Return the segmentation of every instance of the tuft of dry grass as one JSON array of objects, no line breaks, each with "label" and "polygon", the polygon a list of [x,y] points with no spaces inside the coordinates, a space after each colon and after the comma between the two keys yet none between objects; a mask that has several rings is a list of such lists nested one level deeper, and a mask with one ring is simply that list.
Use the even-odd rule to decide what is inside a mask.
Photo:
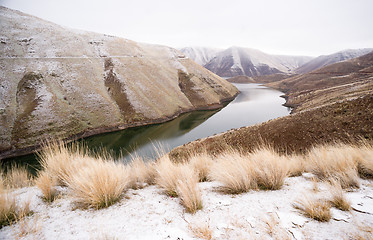
[{"label": "tuft of dry grass", "polygon": [[144,160],[138,157],[134,157],[129,165],[130,169],[130,179],[129,188],[135,189],[139,189],[144,187],[146,184],[150,185],[155,183],[156,173],[155,168],[153,162],[144,162]]},{"label": "tuft of dry grass", "polygon": [[5,189],[6,188],[10,189],[17,188],[27,187],[32,185],[34,180],[30,173],[27,170],[24,166],[22,166],[12,165],[6,172],[0,171],[0,185],[3,187],[0,187],[1,188]]},{"label": "tuft of dry grass", "polygon": [[202,209],[202,200],[201,193],[198,187],[198,177],[194,170],[188,165],[179,166],[181,175],[179,177],[177,181],[176,188],[177,195],[180,196],[181,204],[185,207],[186,211],[193,214],[198,210]]},{"label": "tuft of dry grass", "polygon": [[357,165],[358,172],[360,176],[360,177],[368,179],[373,179],[373,146],[366,143],[359,147],[359,149],[354,151],[355,154],[354,159]]},{"label": "tuft of dry grass", "polygon": [[207,240],[211,240],[213,237],[213,231],[211,228],[209,224],[207,224],[199,225],[195,226],[191,224],[188,224],[188,227],[191,231],[194,237],[201,239]]},{"label": "tuft of dry grass", "polygon": [[348,200],[347,200],[345,196],[342,188],[340,184],[336,181],[332,181],[330,187],[330,191],[332,195],[331,202],[332,206],[339,209],[343,211],[349,211],[351,208],[351,202]]},{"label": "tuft of dry grass", "polygon": [[283,185],[284,181],[288,174],[289,168],[287,163],[287,159],[278,155],[273,149],[267,148],[259,148],[249,155],[250,158],[255,167],[255,172],[258,188],[265,190],[276,190],[280,189]]},{"label": "tuft of dry grass", "polygon": [[231,194],[237,194],[249,191],[250,190],[258,188],[255,173],[255,167],[249,159],[249,158],[243,156],[237,152],[232,151],[228,152],[225,152],[218,157],[216,162],[212,165],[209,177],[213,180],[223,183],[221,190],[224,192]]},{"label": "tuft of dry grass", "polygon": [[21,206],[16,204],[15,197],[9,193],[5,191],[1,192],[0,193],[0,229],[5,226],[12,224],[17,221],[19,221],[32,213],[30,210],[30,200],[29,200],[25,202]]},{"label": "tuft of dry grass", "polygon": [[333,179],[337,181],[341,184],[342,188],[358,188],[360,184],[358,176],[356,163],[353,156],[355,149],[345,145],[339,144],[341,145],[325,145],[317,147],[312,148],[306,157],[308,161],[308,170],[317,176],[319,180],[326,181]]},{"label": "tuft of dry grass", "polygon": [[42,171],[44,172],[41,172],[36,180],[36,184],[38,188],[42,191],[43,195],[43,199],[47,202],[53,202],[55,199],[57,195],[57,193],[55,188],[56,182],[57,182],[55,177],[49,175],[49,173]]},{"label": "tuft of dry grass", "polygon": [[78,144],[72,144],[69,148],[66,143],[59,141],[53,141],[45,144],[43,150],[39,154],[40,162],[45,172],[52,176],[56,177],[58,185],[63,186],[67,186],[67,181],[73,175],[81,169],[85,167],[93,164],[93,158],[89,157],[84,151],[84,147]]},{"label": "tuft of dry grass", "polygon": [[308,197],[304,197],[304,199],[296,201],[293,205],[293,207],[303,212],[305,216],[306,216],[321,222],[328,222],[331,218],[331,213],[330,209],[331,207],[329,203],[327,201],[318,199],[312,199]]},{"label": "tuft of dry grass", "polygon": [[192,154],[190,158],[189,159],[189,164],[193,167],[194,171],[198,174],[199,181],[202,182],[210,180],[208,178],[208,177],[212,166],[214,162],[211,156],[206,153],[208,152],[203,152],[205,153],[197,154]]},{"label": "tuft of dry grass", "polygon": [[172,197],[177,197],[177,185],[178,177],[182,174],[181,169],[178,165],[174,163],[169,159],[168,155],[164,155],[160,158],[159,158],[156,164],[155,168],[157,175],[155,180],[156,184],[164,190],[166,194]]},{"label": "tuft of dry grass", "polygon": [[291,155],[287,157],[288,159],[287,163],[288,167],[288,173],[289,177],[293,177],[300,176],[304,173],[306,169],[306,165],[304,157],[301,155]]},{"label": "tuft of dry grass", "polygon": [[107,207],[115,203],[120,199],[126,188],[129,182],[129,175],[128,170],[124,165],[116,163],[112,161],[98,159],[93,161],[89,167],[85,167],[76,172],[67,179],[66,180],[67,185],[72,191],[72,193],[80,207],[91,207],[97,209]]}]

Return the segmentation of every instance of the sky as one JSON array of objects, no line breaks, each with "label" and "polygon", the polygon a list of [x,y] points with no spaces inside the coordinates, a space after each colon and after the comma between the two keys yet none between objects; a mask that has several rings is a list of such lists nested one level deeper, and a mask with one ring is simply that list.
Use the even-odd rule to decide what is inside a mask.
[{"label": "sky", "polygon": [[177,48],[192,46],[210,47],[223,49],[233,46],[253,48],[272,54],[301,55],[315,56],[329,54],[345,49],[373,47],[373,0],[223,0],[124,0],[120,1],[106,0],[0,0],[0,5],[21,11],[67,27],[114,35],[140,42],[165,45]]}]

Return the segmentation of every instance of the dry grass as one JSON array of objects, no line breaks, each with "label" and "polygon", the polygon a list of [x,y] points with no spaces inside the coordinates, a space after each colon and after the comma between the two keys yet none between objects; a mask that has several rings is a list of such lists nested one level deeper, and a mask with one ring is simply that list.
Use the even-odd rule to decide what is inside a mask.
[{"label": "dry grass", "polygon": [[205,224],[196,226],[189,224],[188,223],[188,227],[191,231],[194,237],[197,238],[207,240],[211,240],[213,237],[213,232],[209,224]]},{"label": "dry grass", "polygon": [[19,221],[32,213],[30,210],[30,200],[29,200],[25,202],[21,206],[17,204],[15,199],[14,196],[9,193],[5,191],[1,192],[0,193],[0,229],[4,226],[6,226],[14,223],[15,222]]},{"label": "dry grass", "polygon": [[130,179],[129,188],[135,189],[139,189],[144,187],[147,185],[145,184],[150,185],[155,183],[156,173],[155,168],[153,162],[143,162],[145,161],[138,157],[134,157],[129,165],[130,169]]},{"label": "dry grass", "polygon": [[305,196],[304,199],[296,201],[293,207],[303,212],[305,216],[306,216],[321,222],[328,222],[331,218],[331,213],[330,209],[331,207],[329,203],[327,201],[318,199],[312,199],[308,197]]},{"label": "dry grass", "polygon": [[155,180],[156,184],[162,188],[168,196],[177,197],[177,186],[178,178],[182,173],[181,169],[178,165],[174,163],[169,159],[168,155],[164,155],[160,158],[159,158],[156,164],[155,168],[157,175]]},{"label": "dry grass", "polygon": [[177,180],[176,189],[177,194],[180,198],[181,204],[185,207],[186,211],[193,214],[198,210],[202,209],[202,200],[201,193],[198,187],[198,177],[194,170],[188,165],[180,166],[180,172],[181,174]]},{"label": "dry grass", "polygon": [[332,206],[339,209],[343,211],[349,211],[351,208],[351,202],[348,200],[347,200],[345,196],[342,188],[340,184],[336,181],[332,181],[330,188],[331,188],[330,191],[332,195],[331,202]]},{"label": "dry grass", "polygon": [[291,155],[287,157],[288,161],[287,160],[288,169],[288,173],[289,177],[293,177],[300,176],[304,173],[306,169],[306,165],[305,161],[304,156],[300,155]]},{"label": "dry grass", "polygon": [[223,186],[222,190],[228,193],[235,194],[257,189],[270,190],[276,190],[281,188],[287,175],[288,175],[289,169],[286,158],[282,157],[277,154],[270,148],[259,148],[249,155],[245,156],[237,152],[231,151],[226,152],[219,156],[216,162],[212,166],[210,174],[211,179],[221,182]]},{"label": "dry grass", "polygon": [[206,153],[208,152],[203,152],[205,153],[197,154],[192,154],[192,155],[189,159],[189,164],[193,167],[194,171],[198,174],[199,181],[202,182],[210,180],[208,178],[208,177],[212,166],[214,162],[211,156]]},{"label": "dry grass", "polygon": [[360,176],[360,177],[368,179],[373,179],[373,146],[366,143],[363,144],[363,145],[359,147],[359,149],[354,151],[355,154],[354,159],[357,165],[358,172]]},{"label": "dry grass", "polygon": [[72,193],[75,198],[80,207],[90,207],[98,209],[110,206],[119,200],[124,192],[129,182],[129,175],[128,170],[124,165],[116,163],[112,161],[105,161],[101,159],[93,160],[92,164],[88,167],[83,168],[76,172],[67,179],[66,180],[67,185],[72,191]]},{"label": "dry grass", "polygon": [[16,223],[17,227],[12,227],[12,231],[15,238],[16,239],[22,239],[28,235],[30,234],[34,234],[35,238],[40,238],[40,236],[36,237],[35,235],[39,234],[42,228],[40,221],[39,223],[39,219],[36,215],[36,217],[32,218],[25,217],[18,220],[16,220],[15,225]]},{"label": "dry grass", "polygon": [[56,182],[56,178],[52,176],[51,176],[46,172],[42,171],[44,172],[41,172],[36,180],[36,184],[38,188],[42,191],[43,195],[43,199],[47,202],[53,202],[55,199],[57,195],[56,189],[55,188]]},{"label": "dry grass", "polygon": [[26,168],[22,166],[12,165],[8,170],[7,168],[6,174],[4,171],[0,171],[0,183],[1,187],[0,188],[4,188],[11,189],[18,188],[27,187],[32,185],[34,180],[30,173],[28,172]]},{"label": "dry grass", "polygon": [[258,188],[265,190],[277,190],[281,188],[287,175],[288,175],[289,169],[286,158],[278,155],[273,149],[267,148],[261,148],[256,150],[251,154],[249,156],[251,160],[255,165],[255,172]]},{"label": "dry grass", "polygon": [[69,148],[64,142],[58,141],[54,141],[46,143],[42,151],[39,155],[41,165],[48,174],[57,178],[57,184],[63,186],[67,186],[67,180],[71,178],[72,175],[81,169],[92,164],[92,158],[87,155],[84,151],[83,146],[76,144],[72,144]]},{"label": "dry grass", "polygon": [[316,147],[311,150],[306,157],[308,160],[308,170],[317,176],[319,180],[325,181],[325,180],[329,181],[333,179],[338,181],[343,188],[358,188],[360,185],[358,176],[356,163],[353,154],[359,148],[352,148],[348,146],[340,144],[341,145],[327,145]]},{"label": "dry grass", "polygon": [[248,157],[243,157],[240,153],[231,151],[232,152],[226,152],[219,156],[216,162],[212,165],[210,173],[210,178],[223,184],[221,191],[232,194],[237,194],[248,191],[253,189],[257,189],[257,182],[255,174],[255,167],[249,159]]}]

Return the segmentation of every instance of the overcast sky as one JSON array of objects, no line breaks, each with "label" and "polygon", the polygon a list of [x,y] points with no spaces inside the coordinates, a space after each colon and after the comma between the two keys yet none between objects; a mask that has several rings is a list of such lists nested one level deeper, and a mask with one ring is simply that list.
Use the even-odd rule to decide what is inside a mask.
[{"label": "overcast sky", "polygon": [[0,0],[0,5],[28,13],[64,26],[114,35],[137,41],[165,45],[178,48],[188,46],[201,46],[221,48],[227,48],[231,46],[240,46],[258,49],[268,53],[277,54],[300,55],[310,55],[314,56],[333,53],[343,49],[373,47],[373,0],[223,0],[124,0],[120,1],[108,0]]}]

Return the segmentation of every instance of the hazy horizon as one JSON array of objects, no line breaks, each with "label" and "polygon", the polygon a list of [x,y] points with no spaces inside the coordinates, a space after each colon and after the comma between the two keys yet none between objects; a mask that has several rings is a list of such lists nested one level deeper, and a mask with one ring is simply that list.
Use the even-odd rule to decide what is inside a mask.
[{"label": "hazy horizon", "polygon": [[257,49],[270,54],[319,56],[329,54],[347,49],[364,48],[373,48],[373,33],[372,29],[373,17],[371,13],[373,6],[373,1],[367,0],[348,1],[350,0],[308,1],[287,0],[283,1],[270,0],[260,1],[247,1],[233,0],[229,2],[207,0],[203,1],[176,1],[166,0],[162,1],[134,0],[118,1],[112,0],[102,1],[75,1],[71,0],[63,1],[33,0],[0,0],[0,5],[21,11],[67,27],[117,36],[140,42],[165,45],[176,48],[199,46],[224,49],[233,46],[237,46]]}]

